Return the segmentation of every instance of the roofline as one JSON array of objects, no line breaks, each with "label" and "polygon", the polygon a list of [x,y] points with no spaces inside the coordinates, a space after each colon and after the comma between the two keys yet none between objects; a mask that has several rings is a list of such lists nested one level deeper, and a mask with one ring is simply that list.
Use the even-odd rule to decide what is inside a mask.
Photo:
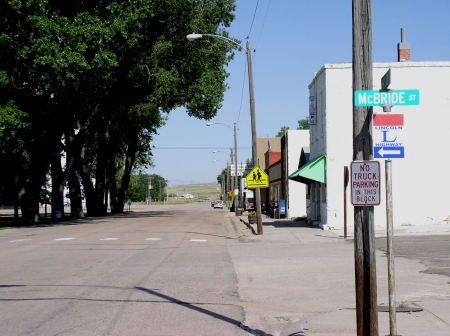
[{"label": "roofline", "polygon": [[[408,61],[406,62],[373,62],[372,68],[395,68],[418,67],[450,67],[450,61]],[[352,68],[352,62],[346,62],[344,63],[326,63],[320,68],[318,72],[314,73],[314,78],[308,86],[310,88],[318,77],[327,69],[343,69]]]},{"label": "roofline", "polygon": [[266,169],[269,169],[276,165],[281,163],[282,162],[282,158],[280,158],[280,159],[276,161],[267,167]]}]

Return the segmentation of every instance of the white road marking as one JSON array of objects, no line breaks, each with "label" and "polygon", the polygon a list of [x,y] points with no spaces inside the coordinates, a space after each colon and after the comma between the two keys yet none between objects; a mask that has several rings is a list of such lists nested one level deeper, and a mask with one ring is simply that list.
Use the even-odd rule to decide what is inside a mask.
[{"label": "white road marking", "polygon": [[106,241],[112,241],[119,240],[119,238],[103,238],[99,240]]},{"label": "white road marking", "polygon": [[146,238],[147,241],[157,241],[161,240],[161,238]]},{"label": "white road marking", "polygon": [[32,240],[30,239],[20,239],[16,240],[10,241],[10,243],[18,242],[22,242]]},{"label": "white road marking", "polygon": [[194,242],[205,242],[208,240],[204,239],[192,239],[189,241]]},{"label": "white road marking", "polygon": [[56,241],[66,241],[73,240],[76,238],[69,237],[67,238],[60,238],[54,240]]}]

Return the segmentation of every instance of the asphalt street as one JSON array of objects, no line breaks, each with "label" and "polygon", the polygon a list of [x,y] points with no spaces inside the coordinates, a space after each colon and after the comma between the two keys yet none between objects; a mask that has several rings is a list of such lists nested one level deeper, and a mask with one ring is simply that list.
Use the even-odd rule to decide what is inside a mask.
[{"label": "asphalt street", "polygon": [[222,210],[212,210],[208,203],[197,203],[189,206],[178,206],[152,207],[146,212],[133,212],[129,215],[82,221],[77,223],[44,227],[9,229],[0,231],[0,323],[2,336],[23,335],[189,335],[248,335],[248,329],[241,324],[244,319],[244,313],[239,303],[235,273],[226,246],[226,241],[233,238],[225,225]]},{"label": "asphalt street", "polygon": [[[35,335],[39,336],[92,335],[108,336],[237,335],[281,336],[292,335],[355,335],[353,241],[344,240],[332,232],[285,220],[264,220],[264,236],[255,236],[233,215],[224,210],[211,208],[209,202],[172,206],[132,206],[130,214],[70,222],[43,227],[14,228],[0,231],[0,336]],[[423,307],[420,313],[398,315],[399,332],[404,335],[449,335],[450,326],[449,301],[450,235],[428,236],[395,236],[397,298],[399,303]],[[387,303],[387,264],[382,252],[386,244],[385,238],[377,238],[377,255],[378,300],[380,305]],[[379,313],[380,334],[387,334],[388,314]]]},{"label": "asphalt street", "polygon": [[[402,236],[394,237],[393,242],[395,257],[401,257],[420,260],[427,268],[423,273],[438,274],[444,275],[450,278],[450,235],[418,235],[416,236]],[[386,253],[386,238],[376,238],[376,247]]]}]

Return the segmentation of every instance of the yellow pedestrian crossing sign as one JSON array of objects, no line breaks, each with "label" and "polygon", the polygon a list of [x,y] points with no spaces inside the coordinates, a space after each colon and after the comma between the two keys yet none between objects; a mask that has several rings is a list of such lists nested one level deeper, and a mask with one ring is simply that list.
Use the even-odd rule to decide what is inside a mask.
[{"label": "yellow pedestrian crossing sign", "polygon": [[251,189],[252,188],[265,188],[269,187],[269,179],[267,174],[257,166],[255,166],[246,177],[247,187],[247,188]]},{"label": "yellow pedestrian crossing sign", "polygon": [[235,192],[236,191],[232,190],[230,191],[229,191],[228,195],[231,197],[235,197]]}]

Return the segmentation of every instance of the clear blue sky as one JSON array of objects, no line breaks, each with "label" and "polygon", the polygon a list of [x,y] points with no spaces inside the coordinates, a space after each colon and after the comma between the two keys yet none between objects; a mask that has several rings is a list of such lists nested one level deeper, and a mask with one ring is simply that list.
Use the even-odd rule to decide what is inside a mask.
[{"label": "clear blue sky", "polygon": [[[325,63],[352,62],[352,0],[238,0],[236,4],[235,19],[229,30],[230,36],[240,39],[245,45],[245,39],[249,33],[255,8],[258,2],[256,15],[250,35],[252,46],[256,51],[253,55],[257,137],[274,137],[284,124],[295,130],[298,120],[307,117],[308,107],[308,86],[316,73]],[[183,109],[171,111],[167,124],[160,129],[153,144],[158,148],[153,149],[155,166],[147,172],[162,175],[173,185],[216,181],[216,176],[225,166],[230,157],[229,148],[233,146],[233,131],[224,125],[206,126],[206,121],[188,117]],[[450,0],[375,0],[372,5],[373,33],[373,60],[380,62],[397,61],[397,44],[400,40],[400,28],[406,28],[407,39],[411,46],[411,61],[429,61],[450,60]],[[237,121],[238,129],[238,163],[251,157],[251,133],[246,59],[243,53],[236,52],[236,56],[227,69],[230,75],[228,81],[229,88],[224,97],[223,107],[212,121],[231,125]],[[220,151],[213,155],[213,148]]]}]

